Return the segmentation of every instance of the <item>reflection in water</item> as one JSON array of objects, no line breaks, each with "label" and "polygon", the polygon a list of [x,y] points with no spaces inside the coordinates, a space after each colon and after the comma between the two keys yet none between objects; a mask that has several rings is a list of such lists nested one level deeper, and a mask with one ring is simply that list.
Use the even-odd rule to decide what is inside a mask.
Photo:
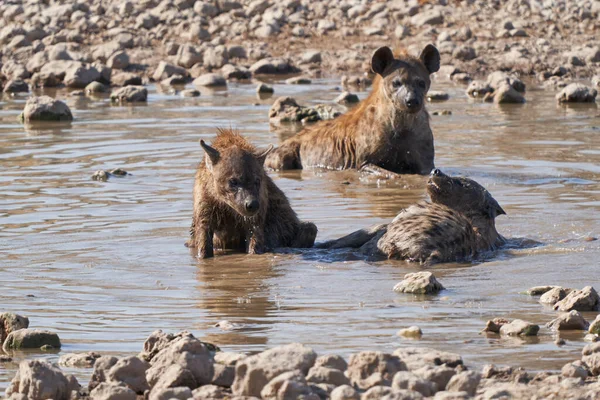
[{"label": "reflection in water", "polygon": [[[213,140],[216,126],[240,128],[259,149],[280,141],[280,132],[270,131],[266,115],[274,98],[257,102],[254,85],[231,83],[226,91],[206,92],[194,99],[151,90],[147,106],[112,106],[107,98],[71,97],[60,91],[76,117],[69,127],[25,128],[16,122],[27,96],[3,97],[0,103],[0,246],[1,311],[17,312],[29,316],[32,328],[56,330],[65,346],[61,352],[96,351],[115,355],[139,352],[143,341],[155,328],[173,332],[186,329],[226,350],[251,351],[299,340],[322,352],[346,355],[364,349],[391,351],[396,347],[422,345],[460,353],[473,367],[488,363],[520,365],[527,369],[558,369],[566,362],[580,357],[582,334],[564,336],[568,345],[556,347],[556,334],[542,328],[536,343],[480,335],[486,320],[499,317],[524,319],[542,326],[557,314],[521,292],[534,285],[554,284],[577,288],[597,283],[597,261],[600,256],[600,228],[600,144],[598,111],[593,107],[558,107],[551,92],[528,90],[525,105],[499,108],[492,104],[468,101],[461,86],[436,87],[450,92],[450,101],[429,105],[430,110],[451,109],[451,116],[431,116],[436,144],[436,165],[450,175],[466,175],[485,185],[509,215],[497,219],[498,231],[508,238],[524,238],[544,244],[537,247],[506,249],[477,264],[438,264],[432,269],[447,289],[438,296],[399,295],[390,290],[406,273],[420,270],[421,266],[398,261],[367,263],[348,254],[311,250],[252,256],[233,254],[198,262],[184,245],[191,220],[193,173],[202,156],[198,139]],[[319,228],[318,241],[332,239],[364,227],[389,221],[404,207],[424,199],[425,176],[406,176],[399,180],[387,180],[350,171],[316,170],[271,172],[302,220],[315,222]],[[336,81],[319,81],[319,88],[275,83],[276,96],[294,96],[300,104],[311,105],[333,100]],[[133,174],[104,182],[91,181],[93,171],[120,167]],[[397,329],[417,324],[425,333],[419,342],[397,338]],[[0,389],[4,388],[18,365],[0,365]],[[240,325],[239,329],[224,331],[214,325],[224,319]],[[35,354],[56,361],[57,354]],[[582,313],[590,321],[597,313]]]}]

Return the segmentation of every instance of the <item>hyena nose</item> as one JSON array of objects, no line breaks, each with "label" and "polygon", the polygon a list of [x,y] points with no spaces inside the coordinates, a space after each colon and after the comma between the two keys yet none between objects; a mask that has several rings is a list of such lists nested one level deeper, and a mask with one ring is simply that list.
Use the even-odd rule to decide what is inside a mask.
[{"label": "hyena nose", "polygon": [[436,168],[432,170],[431,173],[432,176],[441,176],[442,174],[441,170]]},{"label": "hyena nose", "polygon": [[420,106],[420,101],[416,98],[408,98],[406,102],[407,107],[410,109],[416,108]]},{"label": "hyena nose", "polygon": [[246,201],[245,206],[245,207],[247,211],[252,213],[257,211],[259,207],[259,201],[255,199],[251,200]]}]

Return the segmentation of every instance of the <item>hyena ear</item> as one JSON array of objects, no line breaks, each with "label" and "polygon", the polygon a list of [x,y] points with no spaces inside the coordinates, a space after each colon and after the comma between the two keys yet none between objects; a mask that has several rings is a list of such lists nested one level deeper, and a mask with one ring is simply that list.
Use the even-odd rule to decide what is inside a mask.
[{"label": "hyena ear", "polygon": [[372,57],[371,64],[371,68],[373,72],[377,74],[382,75],[386,68],[390,66],[394,61],[394,56],[392,51],[389,47],[385,46],[377,49],[374,53]]},{"label": "hyena ear", "polygon": [[219,151],[204,142],[204,140],[200,140],[200,144],[201,146],[204,150],[206,154],[205,161],[207,166],[209,170],[212,170],[213,166],[218,162],[220,158],[220,154]]},{"label": "hyena ear", "polygon": [[260,164],[264,164],[265,161],[267,156],[274,148],[274,147],[271,143],[267,149],[259,153],[255,154],[255,156],[259,162]]},{"label": "hyena ear", "polygon": [[431,44],[428,44],[421,53],[419,57],[422,62],[425,66],[430,74],[438,71],[440,67],[440,56],[439,52],[437,48]]},{"label": "hyena ear", "polygon": [[506,215],[506,213],[494,198],[489,195],[488,193],[488,196],[490,196],[489,203],[488,211],[489,215],[491,218],[495,218],[500,215]]}]

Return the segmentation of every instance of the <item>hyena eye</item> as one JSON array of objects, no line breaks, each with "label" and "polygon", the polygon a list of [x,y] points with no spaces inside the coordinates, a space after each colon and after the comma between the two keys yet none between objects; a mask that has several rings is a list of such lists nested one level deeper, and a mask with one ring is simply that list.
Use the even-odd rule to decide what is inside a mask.
[{"label": "hyena eye", "polygon": [[255,186],[258,186],[256,187],[260,186],[261,182],[260,178],[256,178],[254,184],[255,182]]},{"label": "hyena eye", "polygon": [[392,81],[392,85],[394,88],[398,88],[398,87],[402,86],[402,82],[401,81],[397,79],[397,80]]},{"label": "hyena eye", "polygon": [[229,187],[232,189],[236,189],[238,187],[239,183],[239,181],[237,179],[233,178],[229,180]]},{"label": "hyena eye", "polygon": [[426,84],[425,81],[421,80],[420,79],[417,83],[418,86],[423,89],[426,88]]}]

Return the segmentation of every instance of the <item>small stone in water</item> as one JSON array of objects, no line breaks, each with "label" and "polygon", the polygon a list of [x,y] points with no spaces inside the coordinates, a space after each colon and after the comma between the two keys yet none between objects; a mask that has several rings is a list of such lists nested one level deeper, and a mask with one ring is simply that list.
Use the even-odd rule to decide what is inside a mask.
[{"label": "small stone in water", "polygon": [[428,92],[427,97],[428,101],[432,102],[433,101],[444,101],[449,99],[449,94],[445,92],[441,91],[432,91]]},{"label": "small stone in water", "polygon": [[399,336],[414,338],[420,338],[422,335],[422,330],[417,326],[410,326],[412,327],[400,329],[397,333],[398,337]]},{"label": "small stone in water", "polygon": [[107,181],[109,177],[109,175],[103,170],[97,170],[92,176],[92,180],[101,181]]}]

